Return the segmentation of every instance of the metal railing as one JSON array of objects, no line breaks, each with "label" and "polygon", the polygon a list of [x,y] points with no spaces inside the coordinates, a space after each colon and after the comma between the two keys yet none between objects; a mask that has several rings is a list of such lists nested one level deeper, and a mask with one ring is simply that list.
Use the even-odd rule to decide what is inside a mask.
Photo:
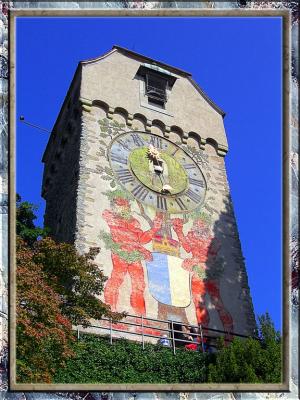
[{"label": "metal railing", "polygon": [[[190,344],[196,344],[199,351],[206,352],[205,347],[209,347],[215,349],[217,348],[217,339],[223,337],[224,341],[228,343],[232,341],[233,337],[248,338],[252,337],[257,340],[260,340],[253,336],[249,336],[229,331],[225,331],[206,327],[200,324],[198,325],[193,325],[171,320],[161,320],[143,316],[128,314],[125,318],[134,318],[135,321],[140,320],[140,323],[129,321],[128,320],[114,321],[110,318],[103,318],[99,321],[104,322],[100,325],[92,325],[88,326],[88,329],[93,328],[109,331],[109,338],[110,344],[113,344],[113,338],[114,334],[121,333],[128,335],[133,335],[141,337],[142,348],[145,349],[145,338],[163,339],[161,335],[166,334],[169,345],[160,345],[163,347],[169,347],[173,349],[173,353],[176,354],[176,349]],[[183,327],[191,330],[196,329],[198,333],[187,332],[182,329]],[[77,339],[80,340],[80,325],[77,328]],[[139,328],[134,330],[125,329],[125,327],[134,327]],[[185,336],[189,336],[193,338],[193,340],[184,338]],[[157,325],[149,325],[149,323],[154,323]],[[179,327],[181,329],[175,329],[175,327]],[[166,327],[162,327],[165,323]],[[82,330],[86,328],[81,327]]]}]

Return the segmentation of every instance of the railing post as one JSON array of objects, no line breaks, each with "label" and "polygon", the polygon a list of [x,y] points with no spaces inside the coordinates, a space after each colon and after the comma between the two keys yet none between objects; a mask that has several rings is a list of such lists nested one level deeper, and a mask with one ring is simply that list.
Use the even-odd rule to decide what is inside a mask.
[{"label": "railing post", "polygon": [[144,351],[144,330],[143,332],[144,326],[143,319],[143,315],[141,315],[141,321],[142,335],[142,347]]},{"label": "railing post", "polygon": [[202,325],[200,323],[199,326],[200,336],[201,340],[202,352],[204,352],[204,348],[203,337]]},{"label": "railing post", "polygon": [[80,333],[79,326],[77,326],[77,338],[78,342],[80,338]]},{"label": "railing post", "polygon": [[171,329],[172,337],[173,351],[174,356],[176,352],[175,341],[174,332],[173,319],[171,322]]},{"label": "railing post", "polygon": [[112,318],[110,318],[110,344],[112,344]]}]

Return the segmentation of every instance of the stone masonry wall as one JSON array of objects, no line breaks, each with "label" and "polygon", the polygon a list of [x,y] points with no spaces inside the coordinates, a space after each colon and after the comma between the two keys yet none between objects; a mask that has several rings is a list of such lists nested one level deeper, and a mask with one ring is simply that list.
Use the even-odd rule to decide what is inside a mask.
[{"label": "stone masonry wall", "polygon": [[74,234],[76,227],[76,211],[79,163],[80,130],[80,104],[78,101],[79,93],[74,89],[62,110],[62,114],[58,121],[51,138],[51,143],[45,156],[45,166],[43,180],[42,194],[46,201],[46,207],[44,219],[44,225],[50,228],[50,234],[58,240],[71,243],[74,242]]}]

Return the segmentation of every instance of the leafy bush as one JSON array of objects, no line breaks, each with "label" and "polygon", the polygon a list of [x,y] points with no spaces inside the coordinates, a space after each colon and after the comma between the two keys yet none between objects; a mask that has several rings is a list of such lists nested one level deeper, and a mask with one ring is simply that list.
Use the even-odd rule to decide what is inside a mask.
[{"label": "leafy bush", "polygon": [[201,383],[205,382],[207,378],[206,374],[208,362],[213,356],[196,352],[191,352],[179,348],[174,356],[172,349],[160,347],[152,344],[145,344],[144,351],[141,344],[123,339],[115,340],[111,346],[107,338],[89,334],[83,334],[80,339],[73,347],[76,356],[66,362],[66,367],[58,370],[54,378],[54,383]]},{"label": "leafy bush", "polygon": [[258,340],[250,338],[245,340],[235,338],[228,348],[224,346],[224,342],[220,343],[220,347],[216,357],[215,364],[209,365],[208,378],[208,382],[229,383],[277,383],[281,382],[282,376],[282,350],[280,334],[274,330],[274,326],[267,312],[266,314],[259,317]]},{"label": "leafy bush", "polygon": [[56,383],[203,383],[207,382],[224,383],[281,383],[282,364],[280,333],[275,331],[273,324],[268,314],[259,317],[259,325],[257,333],[259,340],[251,338],[247,339],[236,339],[228,346],[224,346],[224,341],[220,339],[218,352],[211,354],[185,351],[185,349],[177,349],[174,356],[172,349],[159,347],[148,343],[143,351],[141,343],[132,342],[124,339],[115,340],[111,346],[107,338],[89,334],[82,335],[80,341],[73,344],[72,348],[76,356],[66,362],[66,367],[58,369],[54,379]]}]

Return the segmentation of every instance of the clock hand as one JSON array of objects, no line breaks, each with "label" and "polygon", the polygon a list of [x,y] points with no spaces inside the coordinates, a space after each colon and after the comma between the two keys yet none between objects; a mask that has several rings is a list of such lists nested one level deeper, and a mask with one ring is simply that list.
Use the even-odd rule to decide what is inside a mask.
[{"label": "clock hand", "polygon": [[152,184],[154,184],[154,179],[158,176],[162,186],[160,190],[162,194],[170,194],[173,189],[168,183],[168,181],[164,173],[165,171],[164,164],[164,160],[160,158],[160,154],[158,150],[152,145],[151,144],[148,148],[147,155],[148,158],[151,162],[153,166],[153,170],[149,172],[152,173]]},{"label": "clock hand", "polygon": [[159,176],[162,186],[164,185],[163,179],[163,175],[161,174],[159,174]]},{"label": "clock hand", "polygon": [[161,191],[162,194],[171,194],[171,191],[174,189],[167,183],[168,181],[164,173],[163,163],[162,166],[162,173],[160,170],[156,171],[155,170],[156,176],[157,174],[159,178],[162,186]]},{"label": "clock hand", "polygon": [[160,157],[160,153],[159,152],[153,145],[149,145],[147,153],[147,156],[153,166],[153,170],[148,172],[152,173],[152,182],[154,182],[155,178],[158,177],[163,188],[164,183],[163,180],[163,171],[164,173],[163,161]]}]

